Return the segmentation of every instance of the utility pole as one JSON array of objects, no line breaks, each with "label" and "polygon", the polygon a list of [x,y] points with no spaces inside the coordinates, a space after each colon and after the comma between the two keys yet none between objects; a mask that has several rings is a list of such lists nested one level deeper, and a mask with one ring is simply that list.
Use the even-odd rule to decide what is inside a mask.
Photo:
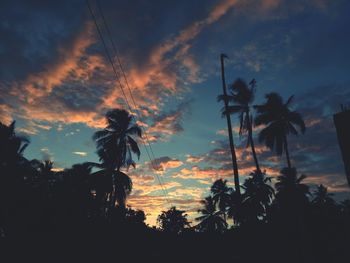
[{"label": "utility pole", "polygon": [[336,129],[338,140],[339,145],[343,159],[344,164],[345,168],[345,172],[347,177],[348,185],[350,188],[350,135],[349,137],[350,131],[349,123],[350,119],[350,110],[346,107],[343,105],[341,105],[341,112],[337,113],[333,116],[334,122]]},{"label": "utility pole", "polygon": [[[232,126],[231,121],[230,114],[226,114],[229,138],[233,167],[235,190],[239,195],[240,193],[239,175],[238,171],[237,160],[234,145],[232,130]],[[222,83],[224,99],[225,110],[227,113],[228,104],[226,86],[225,76],[224,67],[224,58],[228,58],[225,54],[221,54],[220,56],[221,64],[221,69]]]}]

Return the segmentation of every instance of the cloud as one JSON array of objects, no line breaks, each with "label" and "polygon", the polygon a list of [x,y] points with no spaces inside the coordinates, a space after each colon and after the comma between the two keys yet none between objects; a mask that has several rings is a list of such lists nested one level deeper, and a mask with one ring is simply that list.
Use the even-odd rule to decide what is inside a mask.
[{"label": "cloud", "polygon": [[81,156],[87,156],[88,153],[86,152],[79,151],[76,151],[72,152],[73,154]]},{"label": "cloud", "polygon": [[165,156],[153,160],[153,164],[150,168],[150,169],[154,168],[156,171],[163,172],[161,173],[168,171],[166,170],[171,169],[179,167],[183,165],[183,162],[177,159],[171,158],[167,156]]},{"label": "cloud", "polygon": [[150,54],[146,66],[141,69],[135,68],[130,71],[130,74],[133,85],[137,87],[143,87],[152,84],[160,84],[164,87],[171,93],[177,91],[176,82],[180,79],[168,68],[174,65],[174,61],[168,58],[169,53],[175,51],[175,54],[172,58],[178,63],[186,69],[190,71],[189,76],[190,74],[189,80],[195,83],[199,69],[192,57],[187,54],[191,46],[190,41],[197,37],[203,29],[217,21],[221,17],[227,13],[238,1],[232,0],[228,1],[223,1],[213,8],[206,18],[194,22],[179,32],[176,36],[166,40],[154,48]]},{"label": "cloud", "polygon": [[[93,23],[87,23],[83,29],[77,36],[73,41],[69,49],[60,49],[60,52],[58,61],[54,63],[49,65],[46,69],[38,74],[33,74],[28,76],[24,82],[20,84],[20,92],[26,92],[27,99],[29,103],[33,102],[36,99],[51,93],[54,88],[63,84],[63,81],[67,79],[70,73],[74,73],[78,75],[77,77],[81,78],[83,76],[78,71],[82,69],[78,69],[79,61],[84,54],[86,49],[96,40],[91,36],[91,32],[93,27]],[[96,63],[99,61],[93,61]]]},{"label": "cloud", "polygon": [[203,161],[204,157],[191,155],[189,154],[187,154],[186,157],[186,162],[189,163],[198,163],[202,161]]},{"label": "cloud", "polygon": [[[53,103],[57,110],[51,111],[43,107],[42,101],[51,96],[55,89],[79,79],[79,82],[90,81],[95,71],[108,70],[109,66],[99,54],[92,54],[86,50],[96,43],[96,38],[92,22],[86,22],[84,26],[67,45],[58,47],[58,53],[55,61],[49,63],[39,72],[30,74],[22,81],[11,83],[11,96],[18,96],[24,112],[20,114],[23,118],[29,118],[41,121],[59,121],[71,123],[82,122],[93,127],[101,127],[99,117],[93,112],[77,112],[64,105],[64,101],[59,101],[57,97]],[[184,29],[175,37],[166,40],[150,52],[148,60],[142,67],[132,67],[127,73],[130,79],[131,86],[139,92],[134,94],[137,103],[143,107],[158,109],[159,102],[163,97],[178,91],[177,82],[181,80],[179,72],[183,68],[189,70],[188,81],[196,83],[198,67],[189,53],[190,46],[189,42],[193,39],[206,27],[215,22],[222,16],[234,5],[236,1],[225,1],[214,8],[205,19],[195,22]],[[110,107],[115,107],[120,104],[121,94],[117,84],[113,84],[102,96],[102,100],[96,106],[101,110]],[[174,63],[166,56],[175,49],[174,59],[180,64],[174,68]],[[58,108],[66,114],[62,115],[57,114]],[[15,111],[14,106],[7,111]],[[2,85],[9,87],[7,83]]]},{"label": "cloud", "polygon": [[147,127],[146,130],[148,134],[150,141],[158,141],[156,140],[166,141],[173,135],[177,134],[183,131],[184,129],[182,125],[183,118],[186,114],[190,113],[190,107],[193,101],[194,100],[189,100],[179,104],[175,109],[167,113],[164,113],[157,116],[153,117],[152,124]]},{"label": "cloud", "polygon": [[[24,79],[18,79],[14,81],[4,81],[0,83],[0,89],[6,101],[0,101],[0,119],[7,122],[12,118],[21,118],[38,122],[79,123],[84,123],[90,127],[99,128],[104,127],[103,113],[109,108],[126,106],[119,85],[116,81],[110,66],[102,54],[102,48],[98,40],[93,24],[83,16],[78,17],[69,33],[65,33],[66,25],[66,18],[70,18],[68,3],[63,3],[63,10],[59,10],[60,19],[57,25],[50,21],[51,28],[57,29],[57,34],[53,36],[46,36],[55,39],[55,52],[51,52],[35,71],[27,70]],[[182,130],[182,126],[173,119],[181,119],[180,112],[173,112],[165,115],[163,110],[165,98],[176,96],[181,100],[181,93],[189,91],[188,85],[202,81],[200,76],[201,68],[192,52],[194,41],[203,31],[227,15],[234,9],[234,15],[239,16],[236,10],[252,9],[271,11],[290,4],[285,1],[262,0],[257,3],[253,1],[224,0],[212,6],[208,13],[200,19],[193,21],[174,34],[170,34],[153,45],[151,49],[141,51],[146,54],[146,60],[135,57],[130,60],[122,56],[121,60],[126,63],[125,70],[132,88],[134,98],[142,117],[150,117],[154,121],[149,130],[156,135],[150,136],[152,140],[157,140],[162,135],[168,137]],[[22,45],[31,45],[36,41],[41,45],[42,34],[46,34],[45,26],[41,24],[40,33],[32,39],[21,39]],[[37,10],[38,17],[48,18],[52,11],[48,5]],[[246,51],[236,54],[252,54],[256,48],[253,44],[249,44],[244,47]],[[32,58],[37,58],[40,46],[32,45],[30,49]],[[249,67],[260,70],[261,64],[260,59],[254,59],[254,64],[248,63]],[[330,1],[313,1],[314,5],[324,8]],[[14,29],[24,26],[22,21],[15,22]],[[261,55],[272,48],[268,47],[264,52],[256,52]],[[299,5],[306,5],[305,1],[298,1]],[[26,129],[34,129],[29,122]],[[31,18],[29,18],[39,25],[41,22]],[[133,101],[126,90],[129,102]],[[121,79],[125,90],[127,84]],[[25,8],[35,9],[29,4]],[[130,55],[130,50],[126,50],[125,54]],[[34,68],[27,65],[27,69]]]},{"label": "cloud", "polygon": [[27,124],[29,124],[25,127],[21,127],[17,128],[17,131],[22,132],[29,135],[34,135],[38,134],[40,130],[45,130],[47,131],[51,129],[52,127],[53,126],[42,123],[39,123],[34,121],[28,121]]},{"label": "cloud", "polygon": [[136,195],[156,195],[163,194],[173,188],[181,186],[182,185],[178,182],[174,181],[167,181],[161,180],[162,184],[160,186],[159,180],[155,180],[156,176],[143,173],[142,171],[138,171],[137,175],[136,173],[130,174],[131,177],[133,182],[133,194]]},{"label": "cloud", "polygon": [[[8,105],[0,103],[0,121],[5,124],[8,125],[12,122],[13,118],[12,119],[11,109]],[[0,101],[1,103],[1,99]]]},{"label": "cloud", "polygon": [[172,175],[174,178],[191,179],[212,179],[212,181],[214,181],[221,178],[226,178],[230,177],[231,173],[231,171],[227,169],[222,169],[210,167],[205,168],[201,168],[198,166],[192,166],[190,169],[186,168],[181,169],[179,173],[175,173]]},{"label": "cloud", "polygon": [[42,157],[43,160],[51,160],[51,161],[53,160],[53,156],[54,156],[52,152],[50,151],[48,147],[43,147],[45,148],[41,148],[40,150]]},{"label": "cloud", "polygon": [[217,130],[216,133],[218,135],[227,136],[228,134],[227,130],[223,129],[219,129],[221,130]]},{"label": "cloud", "polygon": [[86,23],[80,31],[69,43],[59,47],[59,53],[56,60],[45,66],[43,70],[37,73],[32,73],[26,76],[25,80],[18,80],[11,82],[0,82],[0,90],[4,91],[3,96],[6,107],[2,106],[3,115],[7,116],[18,117],[28,121],[27,125],[33,129],[33,120],[40,122],[51,122],[74,123],[82,122],[93,127],[102,127],[104,122],[102,117],[96,113],[95,105],[83,108],[83,103],[90,103],[95,98],[99,100],[97,96],[86,98],[88,94],[86,89],[77,92],[78,87],[77,82],[80,86],[84,81],[89,80],[93,73],[98,69],[100,73],[104,66],[101,59],[98,55],[87,55],[86,51],[95,41],[92,31],[93,28],[91,23]]}]

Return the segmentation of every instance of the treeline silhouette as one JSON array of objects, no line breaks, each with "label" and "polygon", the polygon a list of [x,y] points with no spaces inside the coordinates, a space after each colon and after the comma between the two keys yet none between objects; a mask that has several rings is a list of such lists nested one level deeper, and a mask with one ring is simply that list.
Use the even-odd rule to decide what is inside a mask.
[{"label": "treeline silhouette", "polygon": [[[22,257],[50,262],[58,260],[79,261],[132,261],[225,262],[229,261],[252,262],[349,262],[350,200],[337,203],[324,185],[320,185],[314,190],[303,182],[306,176],[297,174],[297,170],[292,166],[288,145],[288,134],[297,135],[299,126],[301,134],[305,132],[305,125],[300,114],[290,109],[293,97],[284,102],[280,95],[273,93],[266,95],[266,102],[261,105],[252,105],[257,81],[253,80],[247,85],[243,79],[239,79],[230,86],[230,95],[217,98],[229,101],[229,106],[223,109],[223,114],[238,114],[240,122],[240,135],[247,135],[247,144],[251,149],[256,168],[241,185],[242,193],[228,186],[226,180],[220,179],[214,182],[210,189],[210,195],[202,200],[198,217],[191,223],[186,212],[173,207],[158,216],[158,227],[147,226],[145,212],[128,207],[125,202],[132,189],[132,179],[126,174],[130,166],[135,167],[134,156],[141,156],[136,137],[142,137],[141,129],[134,123],[131,114],[124,110],[116,109],[108,111],[106,115],[107,126],[93,135],[100,163],[88,162],[74,165],[62,171],[53,171],[53,161],[29,160],[22,155],[30,142],[28,138],[15,133],[15,121],[8,125],[0,123],[0,240],[1,258],[18,259]],[[262,168],[254,144],[254,127],[263,125],[258,139],[278,154],[286,153],[287,167],[282,168],[273,188],[271,179]],[[253,119],[253,109],[257,111]]]}]

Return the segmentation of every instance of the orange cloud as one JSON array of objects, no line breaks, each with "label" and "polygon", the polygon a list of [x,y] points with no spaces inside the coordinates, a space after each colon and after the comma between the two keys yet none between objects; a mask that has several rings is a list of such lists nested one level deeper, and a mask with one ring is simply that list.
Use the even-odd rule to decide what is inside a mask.
[{"label": "orange cloud", "polygon": [[179,167],[183,165],[183,162],[177,159],[175,159],[165,156],[166,157],[161,157],[154,160],[153,159],[154,170],[155,168],[157,172],[163,173],[167,171],[169,169],[171,169]]},{"label": "orange cloud", "polygon": [[190,154],[186,155],[186,162],[191,163],[198,163],[202,161],[203,161],[204,157],[189,155]]},{"label": "orange cloud", "polygon": [[[30,75],[27,78],[24,82],[20,84],[20,92],[26,91],[26,99],[30,102],[34,100],[38,97],[41,97],[51,93],[54,88],[62,84],[79,66],[79,61],[84,54],[87,47],[89,47],[95,41],[92,35],[93,23],[87,23],[84,28],[73,41],[72,45],[68,48],[61,48],[59,51],[59,60],[55,63],[48,65],[46,69],[38,74]],[[91,62],[101,64],[97,57],[90,57]],[[76,72],[79,78],[83,76],[82,70]],[[94,69],[95,65],[91,67],[90,63],[90,70]]]},{"label": "orange cloud", "polygon": [[12,113],[11,115],[12,109],[8,105],[4,104],[0,104],[0,121],[5,124],[8,125],[12,122]]},{"label": "orange cloud", "polygon": [[[146,63],[142,66],[133,66],[127,73],[131,86],[135,90],[134,97],[137,105],[153,106],[156,112],[160,109],[159,105],[163,105],[158,103],[161,101],[160,92],[166,96],[182,90],[177,86],[177,82],[183,78],[175,71],[171,67],[177,63],[189,72],[185,80],[191,83],[200,81],[199,74],[199,67],[189,53],[191,46],[190,41],[197,37],[203,30],[206,27],[214,23],[228,12],[238,1],[236,0],[230,0],[222,2],[213,8],[206,18],[202,20],[196,21],[181,31],[177,36],[168,39],[156,46],[151,52]],[[120,95],[120,91],[116,84],[115,89],[105,96],[105,105],[111,107]],[[174,56],[169,59],[168,54],[177,49]],[[154,87],[161,86],[161,89]],[[124,82],[122,86],[126,86]],[[132,98],[127,99],[131,101]],[[164,129],[165,132],[169,130]]]},{"label": "orange cloud", "polygon": [[198,166],[193,166],[190,169],[186,168],[181,169],[179,173],[175,173],[172,175],[174,178],[191,179],[210,179],[214,180],[222,178],[227,178],[231,176],[232,176],[232,172],[229,170],[210,167],[206,168],[201,168]]},{"label": "orange cloud", "polygon": [[146,221],[149,225],[156,226],[157,224],[157,218],[159,214],[163,211],[168,209],[172,206],[176,206],[178,209],[185,210],[188,215],[190,220],[196,217],[198,208],[200,207],[200,199],[185,199],[171,198],[165,199],[165,197],[157,195],[155,196],[143,196],[131,195],[128,200],[128,205],[136,209],[140,209],[145,212],[147,217]]}]

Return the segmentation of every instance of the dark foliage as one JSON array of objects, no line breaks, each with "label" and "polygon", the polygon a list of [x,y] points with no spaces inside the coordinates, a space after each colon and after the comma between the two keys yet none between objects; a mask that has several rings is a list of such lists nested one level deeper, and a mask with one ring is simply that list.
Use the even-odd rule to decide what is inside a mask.
[{"label": "dark foliage", "polygon": [[[62,171],[55,171],[50,160],[28,160],[22,155],[29,142],[28,138],[16,135],[14,122],[8,126],[0,123],[0,257],[5,263],[10,256],[11,261],[38,260],[47,262],[56,261],[73,261],[81,262],[88,261],[102,262],[111,260],[157,262],[169,257],[171,261],[216,262],[225,261],[254,262],[347,262],[348,246],[350,239],[350,199],[337,203],[324,185],[320,185],[312,191],[309,186],[304,183],[305,175],[298,175],[296,169],[289,167],[282,169],[273,188],[270,176],[259,170],[252,172],[242,185],[243,193],[239,194],[227,185],[227,181],[220,179],[214,182],[211,188],[211,195],[201,201],[200,215],[191,226],[185,211],[173,207],[159,215],[158,220],[160,228],[150,227],[145,224],[146,216],[144,212],[127,206],[126,200],[132,189],[132,181],[123,169],[133,164],[131,160],[131,152],[140,153],[130,135],[141,135],[137,127],[130,124],[131,118],[127,112],[117,110],[107,113],[108,127],[96,136],[98,153],[102,163],[86,163],[76,164]],[[227,223],[227,218],[234,220]]]}]

